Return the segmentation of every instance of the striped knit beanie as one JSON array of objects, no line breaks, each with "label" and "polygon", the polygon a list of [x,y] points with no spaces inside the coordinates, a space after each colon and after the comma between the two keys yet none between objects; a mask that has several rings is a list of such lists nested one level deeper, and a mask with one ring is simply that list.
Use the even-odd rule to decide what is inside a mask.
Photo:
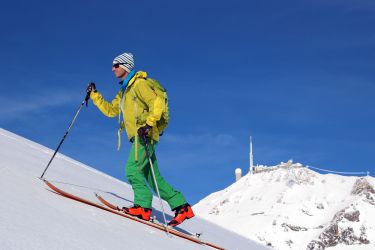
[{"label": "striped knit beanie", "polygon": [[121,68],[122,68],[128,72],[132,71],[134,68],[134,61],[133,54],[129,53],[124,53],[118,56],[113,60],[113,64],[119,63]]}]

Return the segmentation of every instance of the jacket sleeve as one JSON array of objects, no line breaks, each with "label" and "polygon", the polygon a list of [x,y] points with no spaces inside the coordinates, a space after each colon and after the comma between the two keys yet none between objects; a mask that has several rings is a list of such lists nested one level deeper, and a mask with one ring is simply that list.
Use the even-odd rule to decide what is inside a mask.
[{"label": "jacket sleeve", "polygon": [[151,88],[148,84],[146,80],[140,80],[135,86],[135,92],[148,107],[148,115],[145,123],[151,126],[155,126],[157,121],[159,121],[161,117],[162,113],[165,108],[165,104],[163,99],[156,95],[156,94]]},{"label": "jacket sleeve", "polygon": [[121,95],[121,91],[119,91],[111,103],[107,102],[99,92],[91,92],[90,97],[92,100],[95,106],[97,106],[100,111],[105,115],[109,117],[114,117],[118,116],[120,111]]}]

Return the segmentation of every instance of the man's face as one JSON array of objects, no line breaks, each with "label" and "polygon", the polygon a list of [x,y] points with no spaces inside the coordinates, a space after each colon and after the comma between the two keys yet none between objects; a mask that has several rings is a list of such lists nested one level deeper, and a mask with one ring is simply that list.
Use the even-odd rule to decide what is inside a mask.
[{"label": "man's face", "polygon": [[118,78],[124,79],[126,76],[128,72],[126,71],[121,67],[118,66],[121,64],[113,64],[112,68],[112,72],[113,71],[115,76]]}]

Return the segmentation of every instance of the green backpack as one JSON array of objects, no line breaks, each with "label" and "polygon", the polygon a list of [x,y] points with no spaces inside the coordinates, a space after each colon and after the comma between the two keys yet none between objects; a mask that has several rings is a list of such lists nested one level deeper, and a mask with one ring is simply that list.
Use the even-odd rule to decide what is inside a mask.
[{"label": "green backpack", "polygon": [[169,121],[169,114],[168,99],[166,89],[163,88],[157,80],[149,78],[147,78],[147,82],[148,82],[150,87],[156,94],[159,97],[165,102],[165,108],[162,113],[160,120],[157,123],[157,127],[161,136],[168,125]]}]

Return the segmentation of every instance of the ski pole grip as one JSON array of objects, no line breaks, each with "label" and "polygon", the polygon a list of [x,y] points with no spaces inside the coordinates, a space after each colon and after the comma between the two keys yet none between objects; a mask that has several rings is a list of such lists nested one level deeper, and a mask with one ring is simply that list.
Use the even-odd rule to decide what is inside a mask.
[{"label": "ski pole grip", "polygon": [[87,93],[84,101],[86,105],[86,108],[88,106],[88,102],[90,98],[91,91],[87,92]]}]

